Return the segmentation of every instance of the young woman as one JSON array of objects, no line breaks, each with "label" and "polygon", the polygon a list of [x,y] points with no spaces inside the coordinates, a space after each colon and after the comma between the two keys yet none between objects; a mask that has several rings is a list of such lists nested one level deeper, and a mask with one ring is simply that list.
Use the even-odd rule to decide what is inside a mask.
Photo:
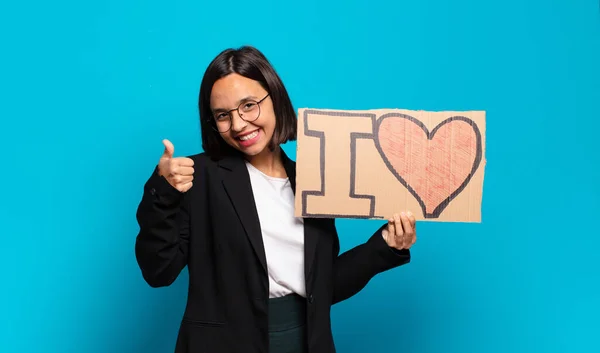
[{"label": "young woman", "polygon": [[189,286],[187,304],[180,328],[175,350],[179,353],[260,353],[298,352],[327,353],[335,352],[330,322],[330,306],[356,294],[377,274],[410,262],[409,248],[416,242],[415,219],[410,213],[401,213],[381,226],[365,243],[341,254],[335,219],[300,219],[294,217],[295,163],[285,154],[279,145],[296,139],[296,115],[282,81],[264,55],[252,47],[224,50],[208,66],[201,84],[199,100],[203,153],[187,157],[175,157],[173,143],[164,139],[165,150],[146,185],[136,216],[140,227],[135,246],[136,257],[144,279],[153,287],[169,286],[186,265],[189,271]]}]

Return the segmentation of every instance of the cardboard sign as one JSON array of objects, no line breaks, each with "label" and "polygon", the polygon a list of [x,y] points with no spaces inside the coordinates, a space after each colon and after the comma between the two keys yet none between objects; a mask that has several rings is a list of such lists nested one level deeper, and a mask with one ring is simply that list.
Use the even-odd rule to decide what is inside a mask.
[{"label": "cardboard sign", "polygon": [[481,222],[481,209],[485,163],[485,111],[454,112],[450,111],[436,112],[386,109],[355,111],[306,109],[299,109],[298,119],[297,162],[295,213],[297,217],[387,219],[395,213],[410,210],[417,219],[424,220],[456,222]]}]

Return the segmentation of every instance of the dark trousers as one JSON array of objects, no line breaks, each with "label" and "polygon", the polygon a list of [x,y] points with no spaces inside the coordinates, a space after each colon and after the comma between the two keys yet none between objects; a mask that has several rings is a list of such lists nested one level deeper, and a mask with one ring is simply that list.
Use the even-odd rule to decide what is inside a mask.
[{"label": "dark trousers", "polygon": [[269,299],[269,325],[270,353],[307,353],[305,325],[306,317],[306,303],[305,298],[295,294],[282,297]]}]

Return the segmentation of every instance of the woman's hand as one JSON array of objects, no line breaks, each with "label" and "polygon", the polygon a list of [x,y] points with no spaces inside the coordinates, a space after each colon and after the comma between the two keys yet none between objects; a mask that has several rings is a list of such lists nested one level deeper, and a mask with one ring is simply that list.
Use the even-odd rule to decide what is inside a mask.
[{"label": "woman's hand", "polygon": [[194,163],[192,159],[184,157],[173,158],[174,150],[174,145],[168,140],[163,140],[163,142],[165,149],[159,161],[158,168],[159,175],[163,176],[169,183],[172,186],[179,191],[183,193],[187,192],[192,186],[194,170]]},{"label": "woman's hand", "polygon": [[389,246],[399,250],[408,249],[416,242],[416,221],[414,215],[410,212],[403,212],[400,214],[396,214],[388,220],[388,225],[382,232],[383,237]]}]

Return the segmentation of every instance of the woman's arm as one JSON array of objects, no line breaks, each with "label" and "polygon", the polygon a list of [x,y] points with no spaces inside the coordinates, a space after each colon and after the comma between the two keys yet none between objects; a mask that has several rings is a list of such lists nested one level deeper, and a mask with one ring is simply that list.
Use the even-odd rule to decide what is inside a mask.
[{"label": "woman's arm", "polygon": [[357,246],[339,255],[340,245],[335,223],[333,223],[334,242],[334,253],[336,257],[334,264],[334,281],[333,300],[332,304],[338,303],[351,297],[363,289],[370,280],[377,274],[410,262],[410,252],[408,249],[398,250],[389,246],[381,233],[386,229],[387,225],[384,225],[375,232],[366,243]]},{"label": "woman's arm", "polygon": [[136,238],[135,249],[136,259],[145,280],[151,287],[158,287],[167,286],[173,283],[187,263],[187,259],[189,240],[189,224],[190,220],[187,194],[183,193],[171,186],[167,180],[158,174],[157,168],[144,186],[142,199],[138,207],[136,215],[140,230]]}]

